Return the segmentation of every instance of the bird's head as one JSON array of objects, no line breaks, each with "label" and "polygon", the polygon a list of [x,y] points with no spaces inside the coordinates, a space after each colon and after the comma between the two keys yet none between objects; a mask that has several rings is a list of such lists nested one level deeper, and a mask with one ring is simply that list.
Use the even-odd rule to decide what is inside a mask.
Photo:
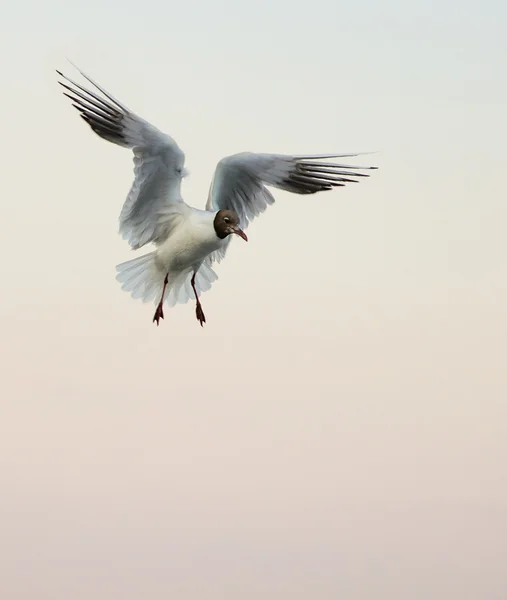
[{"label": "bird's head", "polygon": [[214,219],[214,227],[217,237],[224,239],[231,234],[236,234],[248,242],[248,239],[246,235],[239,225],[239,217],[235,211],[223,209],[218,211]]}]

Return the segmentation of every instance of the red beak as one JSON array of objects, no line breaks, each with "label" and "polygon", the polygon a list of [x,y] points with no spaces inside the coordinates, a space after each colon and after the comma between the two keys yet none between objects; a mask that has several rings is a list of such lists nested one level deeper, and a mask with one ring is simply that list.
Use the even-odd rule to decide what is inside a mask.
[{"label": "red beak", "polygon": [[236,234],[246,241],[248,241],[248,238],[244,231],[243,231],[240,229],[235,229],[234,232]]}]

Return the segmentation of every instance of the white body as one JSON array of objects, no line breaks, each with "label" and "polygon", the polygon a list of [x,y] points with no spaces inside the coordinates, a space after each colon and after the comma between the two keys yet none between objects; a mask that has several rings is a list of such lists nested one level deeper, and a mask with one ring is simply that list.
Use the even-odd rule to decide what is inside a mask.
[{"label": "white body", "polygon": [[222,248],[225,244],[225,239],[219,239],[214,231],[213,223],[216,213],[195,209],[191,209],[187,217],[181,220],[179,225],[172,230],[170,235],[158,248],[155,253],[155,263],[162,272],[171,274],[191,269],[197,271],[206,257],[212,253]]},{"label": "white body", "polygon": [[118,274],[117,278],[122,284],[123,289],[132,293],[133,297],[148,301],[159,302],[166,277],[167,277],[166,294],[166,302],[170,305],[187,302],[193,295],[191,287],[191,277],[197,272],[195,283],[198,293],[206,291],[217,278],[211,266],[211,261],[206,259],[213,253],[226,247],[227,239],[218,238],[213,227],[213,223],[216,213],[188,207],[183,217],[172,227],[169,235],[158,247],[155,251],[117,266]]}]

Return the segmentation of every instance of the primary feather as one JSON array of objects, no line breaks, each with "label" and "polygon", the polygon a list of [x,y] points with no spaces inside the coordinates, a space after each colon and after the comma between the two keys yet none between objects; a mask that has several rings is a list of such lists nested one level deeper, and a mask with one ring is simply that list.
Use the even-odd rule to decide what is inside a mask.
[{"label": "primary feather", "polygon": [[[357,183],[352,177],[367,177],[367,174],[356,172],[361,169],[373,169],[377,167],[358,167],[341,164],[322,162],[323,159],[354,157],[360,154],[343,154],[298,156],[245,152],[225,157],[218,163],[210,189],[206,206],[207,210],[230,209],[238,214],[242,228],[246,229],[251,221],[276,200],[266,186],[271,186],[290,192],[300,194],[311,194],[343,186],[347,183]],[[227,250],[228,245],[214,253],[212,259],[221,262]]]},{"label": "primary feather", "polygon": [[94,132],[104,139],[118,145],[132,149],[134,156],[134,181],[120,214],[120,233],[135,250],[150,242],[158,244],[164,240],[180,218],[185,209],[180,190],[184,169],[185,155],[172,138],[132,112],[84,73],[79,71],[84,77],[104,95],[105,99],[76,83],[58,71],[59,75],[65,79],[67,83],[59,82],[66,90],[65,95],[71,99],[75,107]]},{"label": "primary feather", "polygon": [[250,222],[270,205],[274,203],[274,197],[266,186],[271,186],[290,192],[300,194],[310,194],[357,182],[356,177],[368,177],[363,173],[358,173],[356,169],[371,169],[376,167],[357,167],[341,164],[320,162],[324,159],[358,156],[358,154],[347,154],[296,156],[245,152],[226,157],[218,163],[210,190],[206,207],[209,210],[230,209],[236,211],[240,218],[241,226],[245,229]]}]

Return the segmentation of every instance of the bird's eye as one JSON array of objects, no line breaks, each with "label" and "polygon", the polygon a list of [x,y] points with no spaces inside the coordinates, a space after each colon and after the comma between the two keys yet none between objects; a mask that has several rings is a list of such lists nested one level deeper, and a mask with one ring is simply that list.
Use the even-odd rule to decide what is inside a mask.
[{"label": "bird's eye", "polygon": [[229,217],[225,217],[224,220],[225,223],[229,223],[230,222],[230,218]]}]

